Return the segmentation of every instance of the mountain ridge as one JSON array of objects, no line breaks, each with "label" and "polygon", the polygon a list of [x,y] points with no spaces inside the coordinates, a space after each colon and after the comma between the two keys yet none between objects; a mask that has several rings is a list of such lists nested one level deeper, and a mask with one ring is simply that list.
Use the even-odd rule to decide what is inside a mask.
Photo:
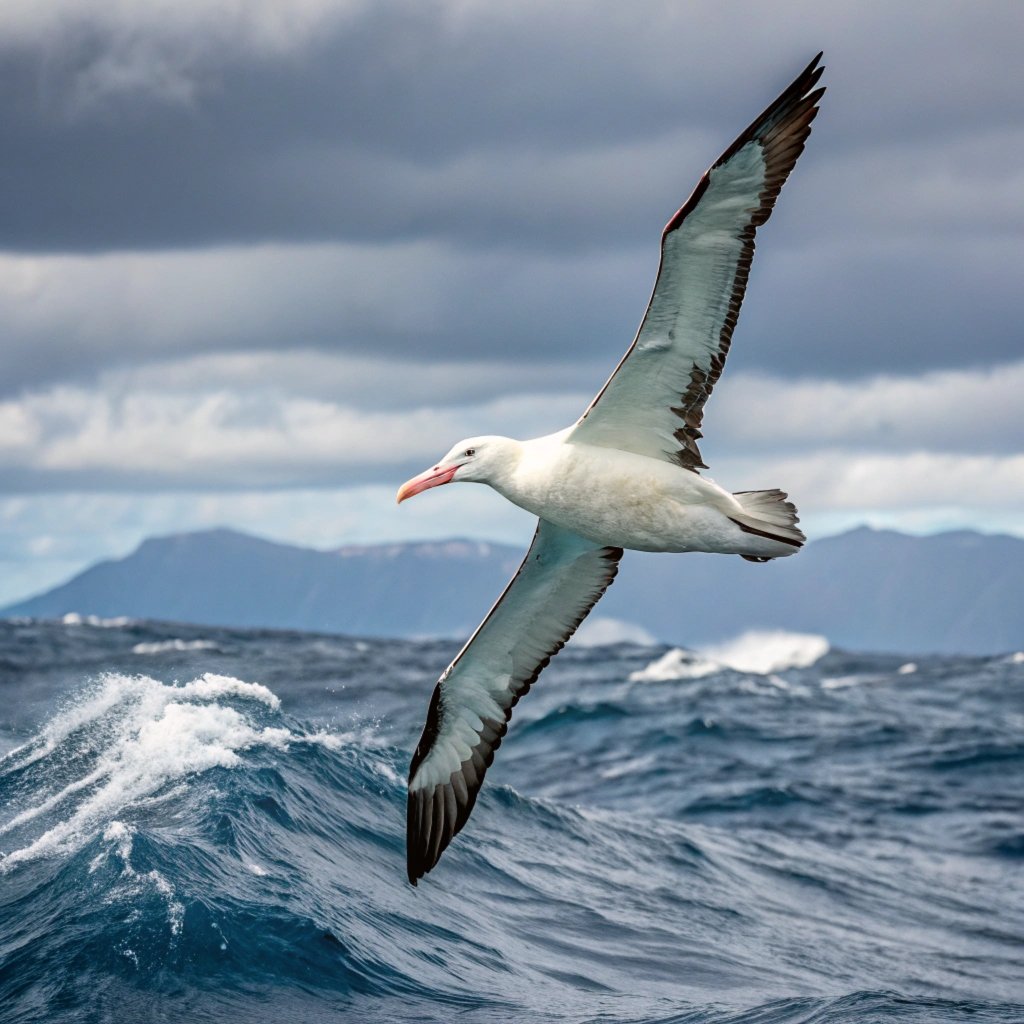
[{"label": "mountain ridge", "polygon": [[[758,566],[717,555],[670,556],[628,552],[617,581],[594,612],[590,623],[620,624],[620,635],[649,635],[663,642],[691,645],[718,641],[749,629],[782,629],[821,633],[837,644],[853,649],[918,653],[992,653],[1024,647],[1024,539],[964,530],[924,536],[862,527],[812,542],[798,556]],[[517,567],[524,551],[508,545],[466,538],[307,548],[220,527],[147,538],[127,557],[99,562],[57,587],[0,609],[0,616],[58,617],[69,614],[157,619],[223,626],[286,628],[377,636],[465,636],[476,626]]]}]

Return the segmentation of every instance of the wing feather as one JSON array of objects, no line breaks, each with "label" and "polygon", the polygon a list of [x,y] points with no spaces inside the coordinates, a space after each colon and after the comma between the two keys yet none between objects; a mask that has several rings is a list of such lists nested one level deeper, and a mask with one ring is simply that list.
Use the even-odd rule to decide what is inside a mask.
[{"label": "wing feather", "polygon": [[435,866],[443,851],[469,818],[486,772],[506,732],[513,709],[614,579],[622,549],[599,546],[542,519],[524,561],[498,601],[438,682],[431,699],[424,729],[410,765],[407,813],[407,868],[412,885]]},{"label": "wing feather", "polygon": [[691,470],[706,468],[698,447],[705,404],[723,370],[746,287],[754,251],[756,229],[769,218],[781,188],[804,147],[825,88],[814,89],[823,71],[820,53],[798,78],[743,132],[704,175],[689,198],[668,223],[662,237],[662,258],[651,301],[633,344],[570,434],[569,440],[620,449],[673,462]]}]

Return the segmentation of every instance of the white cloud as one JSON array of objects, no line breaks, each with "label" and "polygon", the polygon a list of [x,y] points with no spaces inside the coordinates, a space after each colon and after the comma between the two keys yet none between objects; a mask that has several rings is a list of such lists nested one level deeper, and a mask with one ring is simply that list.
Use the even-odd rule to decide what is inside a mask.
[{"label": "white cloud", "polygon": [[[220,357],[195,357],[142,370],[110,372],[93,388],[60,386],[0,402],[0,470],[20,486],[119,487],[224,487],[338,485],[398,476],[416,464],[426,464],[462,437],[489,432],[529,438],[569,425],[582,411],[600,379],[595,376],[584,390],[555,389],[558,381],[578,383],[570,366],[543,382],[552,392],[536,391],[537,371],[531,367],[404,364],[385,359],[243,353]],[[736,490],[762,475],[766,464],[787,468],[777,482],[796,492],[799,479],[820,508],[851,507],[839,490],[856,488],[856,507],[894,507],[930,501],[978,508],[1003,506],[999,494],[1012,494],[1024,423],[1024,362],[994,368],[855,381],[795,381],[744,374],[724,378],[708,406],[703,451],[714,473],[727,477],[722,467],[742,467]],[[956,497],[954,466],[969,466],[975,484]],[[988,472],[999,484],[983,485]],[[385,404],[372,398],[387,393]]]},{"label": "white cloud", "polygon": [[[765,90],[824,45],[829,92],[809,150],[764,236],[729,369],[708,409],[704,452],[728,487],[786,486],[813,533],[866,521],[923,530],[971,524],[1021,531],[1024,367],[1016,328],[1021,223],[1020,108],[1006,79],[1019,47],[1020,9],[941,4],[924,13],[877,2],[727,8],[713,1],[635,8],[589,3],[496,5],[485,0],[369,4],[362,0],[46,0],[12,0],[0,6],[2,49],[29,68],[9,98],[9,246],[106,248],[94,255],[0,255],[0,320],[4,325],[0,412],[0,481],[12,488],[73,491],[0,498],[0,519],[17,542],[0,574],[7,588],[119,551],[149,533],[226,523],[302,543],[520,530],[523,516],[483,489],[450,488],[396,511],[391,478],[473,432],[538,433],[572,421],[631,338],[655,273],[658,229]],[[213,242],[214,248],[133,252],[109,248]],[[820,379],[785,379],[791,367]]]},{"label": "white cloud", "polygon": [[[50,476],[73,493],[12,494],[0,501],[0,600],[11,600],[57,582],[97,558],[124,555],[145,536],[227,524],[276,539],[315,546],[462,535],[526,544],[533,520],[485,487],[447,487],[396,508],[393,495],[406,470],[422,468],[460,436],[491,430],[525,436],[571,422],[589,396],[559,393],[494,399],[479,405],[421,406],[381,413],[301,395],[311,378],[301,373],[274,394],[265,384],[280,366],[273,357],[252,380],[264,382],[261,397],[227,388],[232,361],[220,367],[217,391],[190,392],[208,364],[186,360],[177,378],[173,364],[166,370],[167,389],[157,390],[159,373],[143,387],[128,388],[129,374],[116,376],[124,392],[60,388],[0,404],[0,470],[34,472],[33,485],[44,489]],[[1014,440],[1024,435],[1017,396],[1024,381],[1024,364],[994,370],[932,374],[922,378],[880,378],[862,383],[804,382],[738,376],[724,381],[716,394],[705,447],[715,479],[733,490],[782,485],[795,498],[809,536],[820,536],[863,523],[920,532],[972,526],[1024,535],[1024,458]],[[396,372],[386,360],[361,365],[366,388],[375,387],[375,375]],[[887,409],[888,420],[877,432],[864,426],[876,409]],[[940,428],[950,423],[960,432],[960,450],[953,450]],[[326,375],[344,370],[315,356],[310,368]],[[979,451],[1005,430],[1002,452]],[[125,488],[125,493],[103,493],[103,483]],[[971,416],[950,417],[950,411],[967,408]],[[197,490],[173,491],[184,480]],[[127,493],[145,484],[152,493]],[[358,483],[374,476],[387,483]]]},{"label": "white cloud", "polygon": [[[779,460],[774,465],[793,493],[807,495],[807,503],[816,510],[853,509],[914,509],[940,507],[974,511],[980,520],[988,509],[1004,511],[1024,510],[1024,454],[1000,455],[955,455],[933,452],[902,453],[846,456],[841,452],[825,450],[811,455]],[[1024,525],[1024,512],[1020,512],[1020,521]]]},{"label": "white cloud", "polygon": [[753,449],[777,452],[793,449],[835,447],[847,450],[879,449],[889,452],[932,451],[937,453],[1019,451],[1024,433],[1024,362],[974,370],[939,371],[916,376],[883,376],[857,381],[821,380],[790,380],[747,374],[725,378],[708,406],[706,425],[710,443],[705,447],[733,452]]},{"label": "white cloud", "polygon": [[187,395],[148,390],[120,395],[62,387],[0,403],[0,425],[11,422],[15,427],[0,446],[0,470],[21,470],[45,488],[48,475],[68,482],[93,480],[93,486],[150,487],[298,486],[363,480],[401,473],[410,464],[431,462],[462,437],[499,432],[528,436],[557,429],[573,419],[584,406],[583,398],[549,395],[502,398],[477,406],[420,406],[403,410],[370,411],[323,400],[270,392],[258,395],[223,390]]},{"label": "white cloud", "polygon": [[[467,536],[526,546],[533,529],[534,519],[482,485],[440,488],[396,507],[395,488],[389,484],[339,488],[211,492],[112,493],[77,492],[0,497],[0,605],[57,584],[100,558],[124,557],[145,537],[227,525],[279,541],[326,548],[347,544]],[[847,459],[833,455],[814,455],[799,459],[751,464],[731,459],[720,464],[720,481],[734,488],[785,485],[799,504],[804,526],[812,539],[864,524],[921,533],[958,528],[980,528],[1024,535],[1024,456],[991,459],[902,456]]]}]

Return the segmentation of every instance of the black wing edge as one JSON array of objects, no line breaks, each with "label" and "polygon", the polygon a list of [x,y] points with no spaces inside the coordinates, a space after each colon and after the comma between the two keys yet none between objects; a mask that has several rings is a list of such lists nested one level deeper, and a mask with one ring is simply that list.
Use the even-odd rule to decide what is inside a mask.
[{"label": "black wing edge", "polygon": [[676,230],[695,207],[709,184],[711,171],[721,166],[749,142],[758,140],[766,151],[767,181],[761,196],[761,205],[754,213],[757,226],[767,220],[781,187],[803,149],[818,110],[817,104],[826,91],[824,86],[811,93],[826,67],[819,64],[824,54],[821,50],[804,70],[734,141],[703,176],[693,192],[664,228],[663,237]]},{"label": "black wing edge", "polygon": [[[561,650],[615,578],[624,549],[606,546],[600,553],[606,564],[606,575],[585,601],[584,607],[562,636],[538,663],[529,675],[520,680],[512,680],[512,696],[503,720],[484,719],[482,732],[469,757],[452,773],[448,782],[439,784],[432,790],[409,791],[407,802],[407,878],[413,886],[436,865],[445,849],[466,823],[474,807],[486,773],[507,731],[514,707],[529,690],[553,656]],[[433,691],[423,732],[410,763],[409,782],[432,747],[442,727],[441,681]],[[526,563],[526,558],[487,617],[491,617],[512,587]]]},{"label": "black wing edge", "polygon": [[719,337],[718,347],[707,370],[694,365],[688,388],[672,411],[684,422],[673,434],[680,447],[673,455],[679,465],[694,472],[707,467],[702,458],[697,442],[702,436],[703,408],[723,370],[747,285],[755,247],[755,230],[769,219],[780,191],[805,146],[825,88],[814,89],[824,70],[820,62],[824,52],[820,52],[794,81],[732,144],[703,176],[692,194],[663,230],[663,240],[682,225],[689,213],[695,209],[710,182],[711,173],[751,141],[760,142],[766,165],[766,176],[757,207],[751,210],[750,219],[739,235],[742,245],[727,309]]},{"label": "black wing edge", "polygon": [[[665,239],[682,225],[686,218],[696,207],[710,183],[710,174],[750,141],[757,140],[765,150],[766,182],[749,222],[739,235],[743,244],[717,349],[707,372],[694,365],[689,385],[672,412],[684,422],[673,434],[681,448],[670,454],[679,465],[694,472],[706,467],[696,442],[702,437],[701,427],[704,406],[723,370],[746,287],[753,256],[755,229],[767,221],[783,184],[803,149],[825,88],[811,92],[824,71],[822,50],[793,82],[732,144],[702,177],[689,197],[667,224],[662,235],[662,266]],[[606,382],[580,418],[581,423],[596,406],[632,353],[643,330],[642,322],[636,337]],[[656,294],[661,274],[660,265],[651,298]]]}]

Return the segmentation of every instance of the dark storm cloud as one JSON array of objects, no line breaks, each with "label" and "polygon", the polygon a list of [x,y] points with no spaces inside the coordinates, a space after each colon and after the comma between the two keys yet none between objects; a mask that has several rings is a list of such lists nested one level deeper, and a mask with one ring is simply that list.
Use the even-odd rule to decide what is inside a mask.
[{"label": "dark storm cloud", "polygon": [[528,260],[503,252],[460,253],[431,243],[402,246],[265,248],[30,259],[0,257],[0,277],[24,278],[0,293],[0,319],[7,326],[0,397],[57,380],[90,381],[104,368],[180,359],[207,352],[320,352],[392,358],[393,366],[366,393],[369,402],[391,385],[394,375],[409,372],[400,362],[504,363],[511,357],[535,366],[538,388],[546,389],[550,366],[570,362],[610,370],[611,353],[624,351],[641,316],[656,267],[656,243],[648,254],[570,259],[539,254]]},{"label": "dark storm cloud", "polygon": [[823,377],[992,363],[1021,357],[1016,331],[1020,167],[1011,154],[1023,142],[1016,57],[1024,8],[930,5],[927,12],[873,4],[723,8],[718,4],[577,5],[376,3],[326,12],[305,32],[253,35],[201,6],[174,18],[74,4],[69,14],[5,36],[0,61],[0,243],[12,256],[37,255],[25,287],[0,293],[5,332],[0,393],[12,394],[60,380],[87,381],[105,369],[221,352],[309,350],[430,360],[503,361],[511,350],[538,367],[575,360],[588,367],[612,365],[639,321],[655,273],[659,229],[708,163],[820,46],[826,49],[828,93],[807,152],[765,231],[731,362],[739,368]]},{"label": "dark storm cloud", "polygon": [[[511,356],[534,368],[532,385],[518,377],[507,386],[515,392],[564,387],[564,365],[576,366],[581,389],[596,389],[628,345],[647,301],[657,262],[656,243],[610,256],[569,257],[495,252],[460,253],[432,245],[338,248],[294,248],[66,257],[29,267],[23,289],[0,290],[0,316],[5,326],[0,397],[59,381],[91,382],[106,368],[142,366],[215,353],[300,353],[312,350],[334,355],[391,359],[391,369],[364,383],[363,402],[392,405],[396,378],[417,377],[417,364],[502,364]],[[963,240],[956,255],[926,238],[874,246],[778,247],[768,225],[729,360],[729,375],[751,370],[801,377],[870,375],[1020,360],[1017,242],[1010,240]],[[309,376],[308,393],[323,393],[317,372]],[[474,382],[463,374],[463,395],[468,397]]]},{"label": "dark storm cloud", "polygon": [[0,6],[0,523],[17,541],[0,552],[0,589],[10,601],[102,556],[122,555],[143,536],[227,523],[302,544],[460,534],[529,537],[529,517],[484,488],[448,489],[413,509],[393,505],[394,486],[466,435],[489,431],[529,437],[573,421],[626,347],[649,297],[661,228],[710,162],[819,49],[825,49],[827,95],[809,146],[763,233],[727,371],[708,409],[704,455],[727,487],[785,485],[813,533],[869,521],[913,530],[968,525],[1022,531],[1024,354],[1019,327],[1024,131],[1020,50],[1024,4],[781,1],[771,4],[451,0],[182,0],[110,4],[109,0],[6,0]]},{"label": "dark storm cloud", "polygon": [[[798,25],[768,9],[662,5],[516,5],[514,12],[469,6],[456,15],[440,4],[373,4],[290,47],[269,52],[221,39],[148,25],[131,33],[112,31],[104,18],[65,20],[42,40],[22,37],[0,54],[0,123],[3,127],[0,245],[25,250],[143,248],[277,240],[370,240],[439,236],[463,244],[512,244],[561,249],[639,241],[677,205],[707,162],[820,45],[828,50],[828,116],[815,131],[815,159],[822,161],[866,147],[914,138],[923,148],[965,132],[1019,123],[1019,111],[1006,82],[1022,22],[1016,7],[930,9],[928,16],[868,5],[847,9],[842,20],[809,6]],[[628,168],[596,166],[596,180],[580,162],[573,192],[530,175],[490,190],[487,173],[502,165],[672,138],[680,140],[673,163],[657,170],[635,168],[644,192],[636,194]],[[480,156],[479,176],[460,174],[457,163]]]}]

